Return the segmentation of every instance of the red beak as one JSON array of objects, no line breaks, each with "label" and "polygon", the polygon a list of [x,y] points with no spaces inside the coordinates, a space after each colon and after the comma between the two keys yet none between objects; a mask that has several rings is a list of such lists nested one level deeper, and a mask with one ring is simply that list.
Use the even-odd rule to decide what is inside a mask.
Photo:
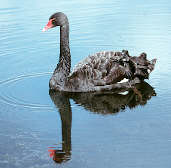
[{"label": "red beak", "polygon": [[44,32],[51,28],[55,27],[54,26],[52,23],[52,21],[55,19],[50,19],[46,26],[44,27],[42,31]]}]

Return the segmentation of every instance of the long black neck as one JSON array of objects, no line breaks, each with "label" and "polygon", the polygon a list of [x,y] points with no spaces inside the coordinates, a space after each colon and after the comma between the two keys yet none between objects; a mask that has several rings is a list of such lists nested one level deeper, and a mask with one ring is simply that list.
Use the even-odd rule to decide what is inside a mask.
[{"label": "long black neck", "polygon": [[71,66],[71,58],[69,44],[69,23],[66,23],[66,24],[60,27],[60,55],[58,67],[58,71],[62,71],[65,77],[67,77],[69,75]]}]

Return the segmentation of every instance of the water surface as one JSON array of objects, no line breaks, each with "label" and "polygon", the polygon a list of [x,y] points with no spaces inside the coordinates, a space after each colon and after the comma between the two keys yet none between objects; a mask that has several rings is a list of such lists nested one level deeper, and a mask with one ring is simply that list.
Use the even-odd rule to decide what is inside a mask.
[{"label": "water surface", "polygon": [[[171,3],[169,0],[147,1],[140,2],[135,0],[130,1],[126,0],[123,1],[119,0],[81,1],[75,0],[71,1],[65,0],[43,2],[39,0],[35,1],[22,2],[14,0],[12,1],[7,0],[1,3],[0,12],[0,39],[1,43],[0,48],[0,99],[0,167],[9,168],[20,168],[24,167],[28,168],[59,167],[73,168],[86,167],[113,167],[120,168],[122,167],[133,168],[141,167],[170,168],[171,164],[171,115],[170,111],[171,105],[170,101],[171,95],[171,81],[170,77],[171,69],[171,51],[170,47],[171,41]],[[149,59],[157,58],[156,68],[152,73],[149,80],[144,85],[138,86],[143,95],[143,99],[139,100],[134,93],[130,92],[125,95],[68,94],[54,93],[49,93],[49,89],[48,82],[52,72],[57,64],[59,52],[59,28],[53,29],[43,34],[41,30],[47,22],[50,15],[57,11],[61,11],[67,14],[70,22],[70,41],[72,57],[72,67],[78,62],[90,54],[104,50],[120,50],[125,49],[129,50],[130,55],[138,55],[142,52],[146,52]]]}]

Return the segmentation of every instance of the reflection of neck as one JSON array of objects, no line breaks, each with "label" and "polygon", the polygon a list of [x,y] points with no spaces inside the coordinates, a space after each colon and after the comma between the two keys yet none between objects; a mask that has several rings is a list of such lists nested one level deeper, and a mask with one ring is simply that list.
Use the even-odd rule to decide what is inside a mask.
[{"label": "reflection of neck", "polygon": [[69,154],[71,150],[71,131],[72,119],[72,115],[70,103],[69,99],[65,97],[61,97],[61,102],[63,102],[61,107],[59,108],[60,118],[61,116],[62,128],[62,142],[63,140],[62,146],[62,150]]},{"label": "reflection of neck", "polygon": [[66,77],[68,76],[70,72],[71,62],[71,58],[69,44],[69,23],[66,23],[66,24],[60,27],[60,52],[59,67],[57,68],[60,68],[65,76]]}]

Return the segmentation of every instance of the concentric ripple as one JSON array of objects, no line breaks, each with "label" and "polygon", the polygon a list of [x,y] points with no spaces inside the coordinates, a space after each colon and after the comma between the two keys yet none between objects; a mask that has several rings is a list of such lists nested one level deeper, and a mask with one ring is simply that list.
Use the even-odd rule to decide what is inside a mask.
[{"label": "concentric ripple", "polygon": [[43,73],[37,73],[22,75],[12,78],[10,78],[6,80],[0,81],[0,101],[9,105],[16,106],[20,106],[26,108],[37,109],[52,110],[54,109],[48,92],[49,92],[48,83],[49,78],[52,73],[50,72],[45,72]]}]

